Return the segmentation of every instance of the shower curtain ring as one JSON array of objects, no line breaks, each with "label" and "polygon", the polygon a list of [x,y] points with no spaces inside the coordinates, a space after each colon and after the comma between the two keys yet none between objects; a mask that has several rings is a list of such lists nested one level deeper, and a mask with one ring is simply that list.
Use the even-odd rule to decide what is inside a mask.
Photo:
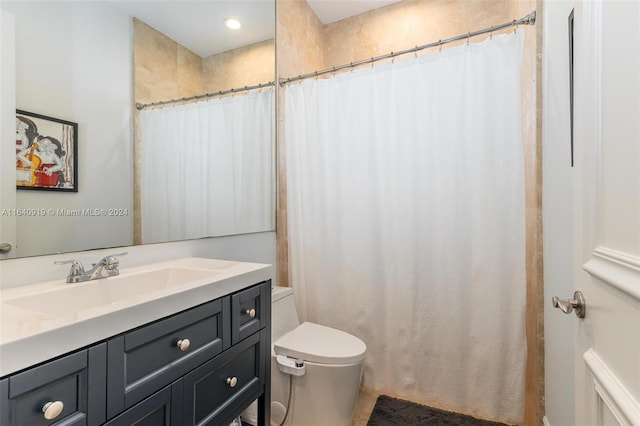
[{"label": "shower curtain ring", "polygon": [[493,26],[491,26],[490,31],[491,29],[490,34],[490,41],[493,37]]},{"label": "shower curtain ring", "polygon": [[394,64],[395,58],[394,52],[393,51],[391,52],[392,64]]},{"label": "shower curtain ring", "polygon": [[440,39],[438,43],[439,45],[439,52],[441,52],[442,48],[442,40]]},{"label": "shower curtain ring", "polygon": [[469,31],[467,38],[467,45],[469,45],[470,41],[470,33]]},{"label": "shower curtain ring", "polygon": [[415,59],[417,59],[418,46],[416,44],[414,52]]}]

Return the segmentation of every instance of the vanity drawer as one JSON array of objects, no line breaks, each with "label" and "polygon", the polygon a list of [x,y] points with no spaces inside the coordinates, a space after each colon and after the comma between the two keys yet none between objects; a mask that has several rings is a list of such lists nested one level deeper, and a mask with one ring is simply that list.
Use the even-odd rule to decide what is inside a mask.
[{"label": "vanity drawer", "polygon": [[148,426],[171,425],[178,425],[182,424],[182,412],[180,407],[182,395],[181,381],[179,381],[166,387],[139,403],[130,408],[105,424],[105,426]]},{"label": "vanity drawer", "polygon": [[221,355],[203,365],[187,375],[183,378],[184,396],[183,408],[184,418],[182,425],[216,425],[229,424],[234,416],[245,408],[263,392],[265,386],[264,373],[266,364],[262,355],[267,331],[263,330],[259,333],[255,333]]},{"label": "vanity drawer", "polygon": [[[88,349],[73,353],[21,373],[16,374],[0,381],[0,425],[5,426],[33,426],[54,424],[67,426],[74,425],[94,425],[103,424],[105,417],[105,390],[104,371],[106,367],[106,344],[101,344]],[[44,416],[49,415],[49,420]]]},{"label": "vanity drawer", "polygon": [[231,314],[232,328],[231,332],[232,344],[235,344],[253,334],[261,329],[265,326],[267,320],[270,316],[270,301],[271,281],[269,280],[234,294],[231,297]]},{"label": "vanity drawer", "polygon": [[229,297],[224,297],[129,332],[108,341],[107,406],[107,417],[110,418],[128,408],[187,373],[194,368],[220,353],[230,345],[229,326]]}]

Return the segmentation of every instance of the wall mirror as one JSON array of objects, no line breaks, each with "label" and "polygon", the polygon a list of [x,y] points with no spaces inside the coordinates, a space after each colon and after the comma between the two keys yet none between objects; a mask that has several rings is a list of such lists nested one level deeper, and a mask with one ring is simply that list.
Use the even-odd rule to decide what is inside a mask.
[{"label": "wall mirror", "polygon": [[[15,109],[77,124],[77,192],[27,190],[14,188],[12,164],[19,148],[6,143],[2,150],[0,242],[11,242],[11,251],[0,254],[0,259],[274,230],[275,224],[274,96],[268,105],[269,111],[260,110],[263,124],[257,135],[247,136],[242,120],[250,120],[250,113],[229,115],[228,104],[243,97],[263,97],[274,89],[266,84],[275,81],[275,0],[236,1],[230,0],[192,1],[1,1],[3,16],[2,63],[15,62],[15,75],[2,74],[2,97],[15,91]],[[205,154],[188,145],[176,151],[177,142],[161,142],[154,135],[166,133],[161,126],[147,135],[142,129],[148,113],[164,113],[172,108],[184,108],[215,101],[226,108],[210,122],[234,122],[233,132],[242,134],[243,143],[225,137],[231,130],[212,127],[202,130],[219,136],[208,140]],[[228,91],[231,94],[141,110],[133,106]],[[146,236],[144,230],[149,220],[167,228]],[[234,30],[224,25],[227,18],[239,18],[242,28]],[[19,121],[3,108],[3,124]],[[148,188],[165,195],[165,199],[148,198]],[[260,218],[253,200],[261,197]],[[6,15],[10,16],[13,26],[4,25]],[[255,85],[260,87],[254,90],[237,90]],[[15,51],[5,47],[10,40]],[[200,175],[189,172],[199,167]],[[259,138],[261,143],[249,144]]]}]

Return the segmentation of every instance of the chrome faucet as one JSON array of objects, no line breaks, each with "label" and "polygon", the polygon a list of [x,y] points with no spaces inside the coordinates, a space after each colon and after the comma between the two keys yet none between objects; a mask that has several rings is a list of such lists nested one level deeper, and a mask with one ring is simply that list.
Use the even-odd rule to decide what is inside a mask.
[{"label": "chrome faucet", "polygon": [[78,260],[56,261],[55,264],[67,264],[71,263],[71,268],[66,280],[67,283],[76,283],[110,277],[119,275],[119,261],[116,256],[123,256],[129,254],[126,252],[118,254],[106,256],[96,263],[92,265],[92,269],[86,272],[82,264]]}]

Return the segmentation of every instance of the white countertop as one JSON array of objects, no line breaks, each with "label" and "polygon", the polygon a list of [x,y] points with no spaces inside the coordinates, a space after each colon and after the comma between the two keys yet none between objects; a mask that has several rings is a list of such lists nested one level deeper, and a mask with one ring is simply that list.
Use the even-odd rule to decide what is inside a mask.
[{"label": "white countertop", "polygon": [[[172,285],[129,297],[121,298],[115,302],[84,308],[82,297],[69,297],[64,306],[59,306],[47,313],[21,307],[17,300],[33,295],[54,295],[56,291],[77,288],[80,295],[84,286],[107,284],[118,277],[68,284],[63,280],[52,281],[0,290],[0,377],[7,375],[55,357],[103,340],[144,324],[226,295],[271,278],[271,265],[264,264],[200,258],[183,258],[170,261],[151,264],[120,270],[120,277],[132,276],[157,269],[172,268],[188,268],[201,271],[201,278],[178,285]],[[211,271],[210,276],[203,271]]]}]

